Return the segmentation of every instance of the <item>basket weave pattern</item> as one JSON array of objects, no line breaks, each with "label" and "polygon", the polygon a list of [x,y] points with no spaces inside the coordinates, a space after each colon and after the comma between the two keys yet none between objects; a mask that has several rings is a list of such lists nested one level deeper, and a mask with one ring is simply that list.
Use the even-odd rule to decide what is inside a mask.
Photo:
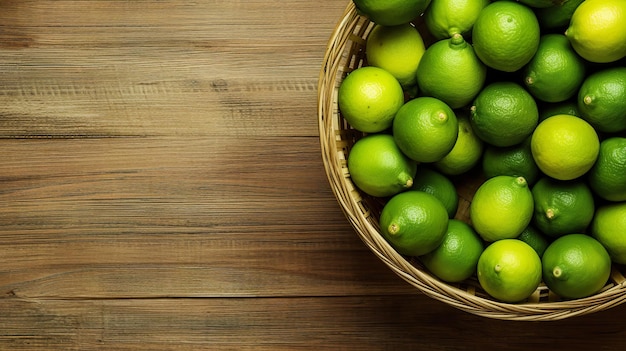
[{"label": "basket weave pattern", "polygon": [[[435,278],[416,259],[398,254],[379,233],[378,217],[384,203],[359,191],[351,181],[346,162],[351,146],[364,134],[351,128],[338,111],[337,96],[339,85],[347,74],[365,64],[365,45],[366,39],[374,24],[364,17],[359,15],[351,1],[329,40],[319,80],[318,95],[318,118],[323,161],[330,185],[341,208],[362,241],[394,272],[425,295],[470,313],[491,318],[507,320],[556,320],[601,311],[623,303],[626,298],[626,267],[614,266],[608,283],[600,292],[590,297],[563,302],[542,283],[527,301],[517,304],[502,303],[488,296],[474,277],[460,284],[449,284]],[[459,210],[455,218],[467,220],[469,206],[473,193],[480,182],[470,179],[466,182],[456,186],[460,196]]]}]

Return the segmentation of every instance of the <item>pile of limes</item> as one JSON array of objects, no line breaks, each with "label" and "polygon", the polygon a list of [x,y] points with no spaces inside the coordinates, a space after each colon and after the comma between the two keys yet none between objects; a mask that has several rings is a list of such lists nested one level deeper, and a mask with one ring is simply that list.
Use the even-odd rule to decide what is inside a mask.
[{"label": "pile of limes", "polygon": [[[352,181],[361,191],[385,201],[379,219],[381,235],[401,254],[418,258],[433,275],[447,282],[460,282],[475,277],[485,292],[497,300],[513,303],[525,301],[542,283],[565,300],[592,296],[607,284],[613,263],[626,265],[626,0],[387,0],[353,0],[358,10],[375,24],[365,42],[366,63],[348,74],[339,86],[338,105],[342,117],[355,129],[364,133],[348,153],[347,165]],[[470,179],[479,180],[467,216],[458,215],[459,197],[456,190]],[[424,24],[420,32],[414,24]]]}]

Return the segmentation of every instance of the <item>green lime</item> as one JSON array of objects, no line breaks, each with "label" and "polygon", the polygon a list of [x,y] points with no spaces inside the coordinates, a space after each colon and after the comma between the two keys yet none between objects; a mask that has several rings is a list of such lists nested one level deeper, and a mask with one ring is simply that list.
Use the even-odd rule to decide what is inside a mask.
[{"label": "green lime", "polygon": [[570,24],[565,34],[571,42],[574,49],[579,55],[590,62],[601,63],[605,63],[617,61],[626,56],[626,1],[620,0],[586,0],[578,6],[572,15]]},{"label": "green lime", "polygon": [[530,137],[517,145],[506,147],[498,147],[490,145],[485,148],[482,160],[482,167],[484,175],[489,178],[501,175],[505,175],[518,177],[520,176],[524,177],[529,185],[533,185],[539,177],[540,171],[533,158],[530,145]]},{"label": "green lime", "polygon": [[452,37],[455,34],[460,34],[469,38],[473,25],[482,9],[491,2],[488,0],[432,0],[430,5],[426,10],[424,14],[424,21],[428,29],[436,39],[443,39]]},{"label": "green lime", "polygon": [[440,200],[446,209],[450,218],[454,217],[458,208],[459,198],[455,186],[451,180],[444,175],[422,164],[418,166],[417,171],[413,180],[412,190],[422,191],[431,194]]},{"label": "green lime", "polygon": [[386,130],[392,125],[394,117],[397,112],[404,103],[404,93],[400,84],[392,74],[383,69],[376,67],[368,66],[359,68],[353,71],[342,81],[338,91],[338,104],[342,117],[354,128],[365,133],[374,133]]},{"label": "green lime", "polygon": [[406,24],[390,27],[386,26],[376,25],[372,30],[367,37],[366,46],[366,56],[368,65],[383,68],[393,75],[399,81],[403,88],[407,88],[416,84],[416,74],[419,63],[425,50],[424,42],[419,32],[411,24]]},{"label": "green lime", "polygon": [[557,6],[569,0],[516,0],[521,3],[534,8],[547,8]]},{"label": "green lime", "polygon": [[581,118],[569,115],[557,115],[548,118],[541,122],[532,134],[531,143],[531,148],[534,160],[541,171],[550,177],[561,180],[570,180],[580,177],[590,170],[597,158],[600,144],[598,136],[594,128]]},{"label": "green lime", "polygon": [[470,122],[475,133],[485,142],[495,146],[504,147],[518,144],[531,135],[538,123],[538,107],[533,97],[519,84],[509,81],[499,81],[487,85],[477,96],[470,110]]},{"label": "green lime", "polygon": [[582,117],[581,113],[578,107],[576,97],[562,102],[551,103],[547,103],[543,102],[538,104],[539,114],[539,121],[543,121],[549,117],[560,114],[564,114]]},{"label": "green lime", "polygon": [[588,181],[590,186],[594,193],[603,199],[610,201],[626,201],[626,137],[611,137],[600,142],[600,148],[597,161],[588,173]]},{"label": "green lime", "polygon": [[435,97],[445,102],[453,109],[462,107],[470,103],[482,88],[486,78],[486,66],[477,58],[471,45],[465,41],[462,35],[457,33],[450,38],[441,40],[436,42],[426,49],[417,70],[417,80],[418,86],[423,95]]},{"label": "green lime", "polygon": [[457,140],[452,150],[440,160],[433,163],[434,167],[446,175],[459,175],[468,171],[480,162],[484,147],[483,141],[474,133],[468,118],[463,115],[457,116],[459,130]]},{"label": "green lime", "polygon": [[587,235],[574,233],[562,236],[551,243],[545,251],[542,260],[543,280],[550,290],[565,299],[574,299],[586,297],[594,294],[604,287],[610,275],[611,269],[611,260],[609,254],[599,241]]},{"label": "green lime", "polygon": [[522,241],[526,243],[530,246],[536,251],[540,258],[542,257],[545,250],[548,246],[550,242],[546,236],[534,227],[531,225],[524,229],[517,239]]},{"label": "green lime", "polygon": [[565,29],[569,24],[573,14],[576,9],[584,0],[564,0],[562,4],[544,8],[536,9],[535,12],[541,28],[545,30],[550,30]]},{"label": "green lime", "polygon": [[602,132],[617,132],[626,130],[626,67],[615,67],[605,69],[594,73],[586,77],[578,93],[578,106],[581,112],[582,118],[589,122],[593,127]]},{"label": "green lime", "polygon": [[490,244],[483,252],[479,259],[477,267],[477,274],[480,285],[489,295],[504,302],[515,303],[523,301],[535,292],[541,281],[541,260],[535,250],[523,241],[516,239],[503,239]]},{"label": "green lime", "polygon": [[401,254],[409,256],[421,256],[436,249],[442,242],[447,230],[449,218],[446,210],[442,203],[434,196],[424,192],[410,190],[393,196],[383,207],[379,221],[383,237]]},{"label": "green lime", "polygon": [[393,195],[410,188],[413,184],[413,178],[416,172],[417,164],[404,155],[397,146],[392,136],[387,134],[370,134],[356,141],[349,153],[347,163],[349,173],[352,180],[357,187],[367,194],[378,197],[384,197]]},{"label": "green lime", "polygon": [[575,233],[584,233],[586,229],[590,224],[594,214],[595,206],[593,194],[585,182],[579,179],[567,181],[560,181],[547,177],[543,177],[536,183],[532,189],[534,204],[533,224],[538,229],[549,237],[557,237],[568,234]]},{"label": "green lime", "polygon": [[447,282],[460,282],[472,276],[476,271],[476,266],[484,248],[483,242],[473,229],[466,223],[455,219],[451,219],[448,224],[448,228],[442,242],[435,250],[419,257],[424,266],[438,278]]},{"label": "green lime", "polygon": [[405,103],[398,111],[393,121],[393,135],[397,144],[404,153],[412,159],[419,162],[434,162],[439,160],[451,151],[455,144],[458,134],[458,121],[453,110],[441,100],[431,97],[419,97]]},{"label": "green lime", "polygon": [[369,18],[373,22],[381,25],[392,26],[404,24],[408,23],[421,15],[430,3],[430,0],[387,0],[383,1],[375,0],[353,0],[358,11]]},{"label": "green lime", "polygon": [[591,225],[591,230],[592,236],[600,242],[607,250],[613,262],[620,264],[626,264],[626,202],[620,202],[599,207],[596,212],[595,216]]},{"label": "green lime", "polygon": [[470,218],[474,228],[484,240],[490,242],[510,238],[517,238],[530,223],[533,215],[533,200],[531,191],[524,177],[497,176],[487,180],[481,184],[475,193],[470,206]]},{"label": "green lime", "polygon": [[482,10],[474,24],[472,38],[474,49],[478,57],[488,66],[497,70],[508,72],[513,72],[519,70],[531,60],[535,53],[539,44],[540,34],[540,29],[538,21],[532,10],[527,6],[511,1],[497,1],[488,5]]},{"label": "green lime", "polygon": [[586,68],[584,61],[572,48],[567,37],[561,34],[548,34],[542,35],[536,54],[524,68],[523,73],[525,77],[524,82],[526,87],[534,97],[540,100],[550,102],[562,102],[576,95],[580,86],[585,78]]}]

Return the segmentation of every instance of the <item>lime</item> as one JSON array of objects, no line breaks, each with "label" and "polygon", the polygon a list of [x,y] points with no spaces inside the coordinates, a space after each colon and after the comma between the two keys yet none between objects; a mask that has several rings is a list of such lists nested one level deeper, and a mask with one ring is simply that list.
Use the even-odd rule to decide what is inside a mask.
[{"label": "lime", "polygon": [[534,8],[547,8],[557,6],[569,0],[516,0],[521,3]]},{"label": "lime", "polygon": [[626,138],[622,137],[611,137],[600,142],[600,148],[597,161],[588,173],[588,181],[594,193],[603,199],[610,201],[626,201]]},{"label": "lime", "polygon": [[587,235],[575,233],[562,236],[551,243],[545,251],[542,260],[543,280],[550,290],[565,299],[574,299],[586,297],[594,294],[604,287],[609,277],[611,269],[611,260],[609,254],[599,241]]},{"label": "lime", "polygon": [[502,301],[512,303],[520,302],[526,299],[535,292],[541,281],[541,260],[533,248],[521,240],[513,239],[503,239],[490,244],[483,252],[479,259],[477,267],[477,274],[480,285],[490,296]]},{"label": "lime", "polygon": [[594,73],[586,77],[578,93],[578,105],[583,119],[589,122],[593,127],[602,132],[617,132],[626,130],[626,67],[616,67],[614,68],[608,68]]},{"label": "lime", "polygon": [[347,162],[348,169],[351,178],[355,185],[364,192],[370,195],[380,197],[390,196],[410,188],[413,184],[413,178],[416,172],[417,166],[415,162],[404,155],[396,145],[392,136],[387,134],[370,134],[356,141],[350,151]]},{"label": "lime", "polygon": [[550,102],[562,102],[574,96],[578,91],[585,77],[586,67],[582,58],[572,49],[568,39],[563,34],[546,34],[541,37],[537,51],[535,55],[522,71],[525,77],[524,83],[532,95],[539,100]]},{"label": "lime", "polygon": [[540,172],[532,156],[529,137],[519,144],[507,147],[497,147],[490,145],[485,148],[482,160],[482,169],[485,177],[490,178],[501,175],[505,175],[518,177],[520,176],[524,177],[529,185],[533,185],[539,177]]},{"label": "lime", "polygon": [[533,220],[534,226],[549,237],[558,237],[566,234],[577,233],[584,233],[591,222],[595,209],[593,194],[585,182],[579,179],[567,181],[560,181],[547,177],[543,177],[536,183],[532,189],[534,204],[534,211]]},{"label": "lime", "polygon": [[472,33],[472,40],[476,54],[486,65],[497,70],[508,72],[513,72],[519,70],[531,60],[535,53],[539,44],[540,34],[540,28],[536,16],[530,8],[517,2],[505,1],[496,1],[486,6],[481,12],[475,22]]},{"label": "lime", "polygon": [[457,115],[458,125],[458,135],[457,140],[452,150],[439,161],[434,162],[434,167],[446,175],[459,175],[468,171],[480,162],[484,147],[482,140],[474,133],[468,118],[463,115]]},{"label": "lime", "polygon": [[393,75],[400,83],[405,88],[416,84],[416,71],[422,56],[425,50],[424,42],[419,32],[411,24],[405,24],[391,27],[386,26],[376,25],[372,30],[367,37],[366,46],[366,56],[368,65],[383,68]]},{"label": "lime", "polygon": [[400,149],[409,157],[418,162],[434,162],[439,160],[451,151],[455,144],[458,134],[458,121],[453,110],[441,100],[431,97],[418,97],[407,102],[398,111],[393,121],[393,136]]},{"label": "lime", "polygon": [[475,133],[484,141],[489,144],[502,147],[514,145],[520,143],[532,134],[538,122],[538,107],[532,96],[519,84],[509,81],[500,81],[489,84],[479,93],[470,109],[470,122]]},{"label": "lime", "polygon": [[562,4],[544,8],[536,9],[535,12],[541,28],[547,30],[565,29],[569,24],[573,14],[576,9],[584,0],[564,0]]},{"label": "lime", "polygon": [[342,81],[338,91],[338,105],[344,119],[354,128],[362,132],[373,133],[383,131],[391,126],[396,113],[404,103],[404,93],[401,86],[394,76],[385,70],[377,67],[368,66],[359,68],[353,71]]},{"label": "lime", "polygon": [[598,136],[592,126],[582,119],[574,116],[562,114],[550,117],[541,122],[534,131],[531,140],[531,150],[535,161],[540,170],[550,177],[561,180],[571,180],[581,176],[591,169],[597,158],[600,144]]},{"label": "lime", "polygon": [[453,109],[462,107],[470,103],[482,88],[486,78],[486,67],[476,56],[470,44],[466,42],[461,34],[456,33],[449,39],[444,39],[436,42],[427,48],[417,70],[417,80],[418,86],[423,95],[435,97],[445,102]]},{"label": "lime", "polygon": [[613,262],[620,264],[626,264],[626,202],[620,202],[599,207],[591,225],[591,232],[594,238],[598,240],[607,250]]},{"label": "lime", "polygon": [[538,104],[539,114],[539,121],[542,121],[549,117],[560,114],[564,114],[576,116],[581,118],[581,113],[578,107],[578,103],[575,97],[573,98],[562,102],[550,103],[542,103]]},{"label": "lime", "polygon": [[422,164],[418,166],[417,171],[413,180],[413,184],[411,190],[416,190],[428,193],[434,196],[440,200],[446,209],[450,218],[454,217],[458,208],[459,198],[455,186],[451,180],[444,175]]},{"label": "lime", "polygon": [[502,176],[497,176],[487,180],[479,186],[472,200],[470,207],[470,218],[474,228],[484,240],[490,242],[502,239],[515,238],[530,224],[533,214],[533,200],[531,191],[528,187],[526,180],[522,177]]},{"label": "lime", "polygon": [[442,203],[434,196],[424,192],[410,190],[393,196],[383,207],[379,221],[383,237],[401,254],[409,256],[421,256],[436,249],[442,242],[447,230],[449,218],[446,210]]},{"label": "lime", "polygon": [[455,34],[460,34],[466,37],[470,35],[473,25],[482,9],[491,2],[488,0],[432,0],[430,5],[424,13],[424,21],[431,34],[437,39],[442,39],[451,37]]},{"label": "lime", "polygon": [[448,224],[448,228],[442,242],[435,250],[420,257],[421,261],[427,269],[440,279],[447,282],[460,282],[472,276],[476,271],[476,266],[484,248],[483,242],[473,229],[466,223],[455,219],[451,219]]},{"label": "lime", "polygon": [[617,61],[626,56],[626,1],[622,0],[586,0],[577,7],[571,18],[570,24],[565,34],[571,42],[574,49],[580,56],[589,61],[599,63],[605,63]]},{"label": "lime", "polygon": [[549,244],[549,239],[542,233],[534,227],[530,225],[522,231],[522,233],[516,238],[526,243],[534,249],[537,253],[540,259],[545,251]]},{"label": "lime", "polygon": [[381,25],[390,26],[399,25],[408,23],[422,14],[429,4],[431,0],[387,0],[383,1],[375,0],[353,0],[358,11],[369,18],[373,22]]}]

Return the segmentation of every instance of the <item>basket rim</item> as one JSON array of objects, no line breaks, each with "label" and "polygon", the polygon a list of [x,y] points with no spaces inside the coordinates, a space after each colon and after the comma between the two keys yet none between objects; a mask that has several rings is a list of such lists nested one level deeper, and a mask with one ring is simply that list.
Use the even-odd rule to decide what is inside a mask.
[{"label": "basket rim", "polygon": [[538,321],[558,320],[600,311],[619,305],[626,301],[626,280],[620,271],[613,265],[611,276],[618,283],[592,296],[574,300],[539,302],[527,302],[516,304],[506,303],[478,296],[460,288],[444,282],[421,270],[395,251],[370,221],[360,205],[361,196],[350,180],[344,166],[346,162],[337,146],[342,142],[333,125],[333,118],[337,115],[336,106],[338,77],[341,59],[349,41],[363,41],[362,37],[355,35],[354,31],[361,25],[360,31],[364,31],[362,24],[372,24],[368,19],[358,13],[353,2],[349,1],[348,5],[329,38],[318,80],[318,124],[322,157],[325,171],[333,193],[346,217],[365,245],[396,274],[426,295],[461,310],[477,315],[494,319],[511,320]]}]

